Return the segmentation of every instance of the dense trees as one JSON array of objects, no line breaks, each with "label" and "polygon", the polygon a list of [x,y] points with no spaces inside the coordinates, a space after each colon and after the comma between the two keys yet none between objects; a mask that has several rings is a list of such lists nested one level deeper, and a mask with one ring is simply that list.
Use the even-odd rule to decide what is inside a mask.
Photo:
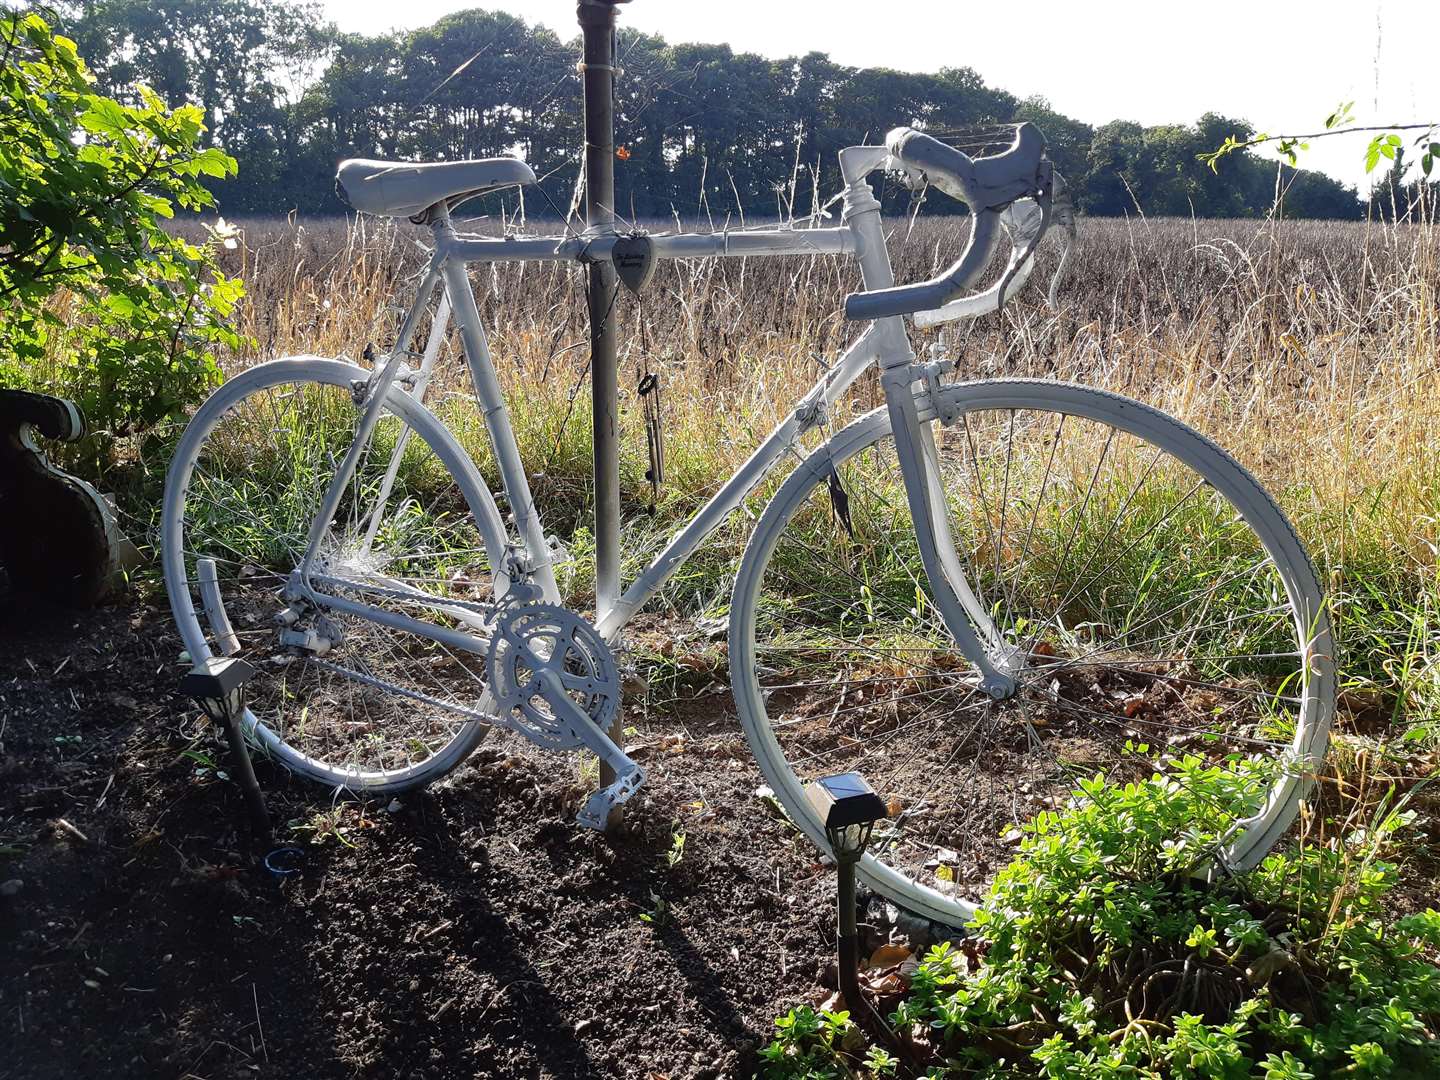
[{"label": "dense trees", "polygon": [[[368,37],[338,33],[323,24],[313,0],[71,0],[61,7],[69,29],[108,93],[133,101],[142,82],[170,101],[197,104],[213,139],[239,160],[239,175],[216,188],[225,212],[335,212],[343,208],[330,184],[335,161],[349,155],[429,159],[521,153],[544,179],[545,195],[563,210],[568,207],[578,167],[580,122],[577,44],[508,14],[468,9],[412,33]],[[710,44],[668,44],[660,38],[622,29],[619,46],[624,72],[617,88],[617,135],[625,157],[617,169],[617,210],[627,216],[774,214],[779,207],[806,214],[817,186],[823,198],[836,187],[835,151],[907,122],[965,144],[988,126],[1025,119],[1036,121],[1050,140],[1052,154],[1088,212],[1236,216],[1263,214],[1281,194],[1288,215],[1354,217],[1362,211],[1355,192],[1322,175],[1263,162],[1249,154],[1229,155],[1214,173],[1197,158],[1232,134],[1249,135],[1245,123],[1206,113],[1196,124],[1150,127],[1119,120],[1096,129],[1067,117],[1042,98],[1019,100],[963,67],[925,75],[840,65],[819,52],[775,61]],[[949,200],[929,199],[924,210],[949,211]]]}]

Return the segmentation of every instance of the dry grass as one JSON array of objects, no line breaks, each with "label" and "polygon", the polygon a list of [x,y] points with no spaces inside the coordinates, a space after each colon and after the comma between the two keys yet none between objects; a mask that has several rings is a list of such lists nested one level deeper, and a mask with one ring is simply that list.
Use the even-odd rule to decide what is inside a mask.
[{"label": "dry grass", "polygon": [[[1434,226],[1136,219],[1083,221],[1083,250],[1063,292],[1064,311],[1051,314],[1031,292],[999,314],[965,326],[944,342],[963,376],[1025,375],[1074,379],[1130,394],[1179,415],[1233,452],[1279,497],[1326,574],[1339,611],[1352,685],[1379,689],[1381,709],[1404,707],[1413,722],[1434,723],[1440,692],[1440,590],[1436,583],[1437,524],[1440,520],[1440,331],[1437,326],[1440,244]],[[661,519],[687,512],[739,462],[856,330],[837,315],[841,297],[859,284],[850,261],[818,257],[665,264],[642,298],[620,295],[622,386],[631,386],[647,366],[662,372],[669,479]],[[249,289],[243,328],[258,348],[228,361],[235,367],[294,352],[359,355],[367,343],[388,344],[421,261],[423,232],[404,224],[259,220],[245,223],[245,245],[233,258]],[[472,273],[521,448],[554,525],[579,525],[588,511],[589,425],[583,271],[566,264],[480,266]],[[915,280],[952,261],[964,231],[957,221],[933,219],[894,226],[892,249],[898,280]],[[482,461],[486,452],[458,357],[452,350],[434,404]],[[643,427],[635,414],[625,422],[625,484],[635,506],[645,502]],[[874,384],[863,379],[854,392],[856,410],[877,402]],[[929,347],[934,335],[916,333],[916,351]]]}]

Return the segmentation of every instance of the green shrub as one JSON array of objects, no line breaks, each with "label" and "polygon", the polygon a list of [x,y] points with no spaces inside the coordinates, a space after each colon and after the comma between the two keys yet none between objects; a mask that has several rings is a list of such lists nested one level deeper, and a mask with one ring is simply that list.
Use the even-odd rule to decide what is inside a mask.
[{"label": "green shrub", "polygon": [[197,245],[167,233],[161,224],[178,210],[196,212],[214,204],[201,179],[233,176],[236,162],[217,148],[199,145],[204,128],[199,110],[186,105],[169,111],[154,93],[142,87],[140,107],[127,107],[91,92],[92,78],[71,42],[34,13],[0,12],[0,381],[63,393],[80,401],[93,428],[119,436],[140,432],[194,404],[220,376],[214,350],[242,343],[226,322],[242,294],[242,285],[218,272],[213,242]]},{"label": "green shrub", "polygon": [[[1207,885],[1189,875],[1236,817],[1216,807],[1241,807],[1271,766],[1256,759],[1233,758],[1219,765],[1185,757],[1141,783],[1086,782],[1065,810],[1041,815],[1028,825],[1018,858],[996,876],[983,911],[971,926],[980,958],[942,943],[927,953],[890,1021],[913,1039],[928,1075],[967,1076],[1302,1078],[1338,1075],[1427,1077],[1440,1075],[1440,972],[1433,960],[1440,943],[1440,914],[1433,910],[1387,922],[1382,904],[1397,871],[1384,857],[1414,815],[1384,803],[1369,828],[1269,855],[1255,871]],[[865,1047],[825,1039],[791,1013],[764,1054],[763,1074],[771,1077],[884,1075],[864,1062]]]}]

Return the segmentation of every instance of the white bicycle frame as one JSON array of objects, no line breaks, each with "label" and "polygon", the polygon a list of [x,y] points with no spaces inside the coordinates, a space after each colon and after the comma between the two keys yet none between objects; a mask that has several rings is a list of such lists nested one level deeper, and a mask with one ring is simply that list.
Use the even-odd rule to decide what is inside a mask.
[{"label": "white bicycle frame", "polygon": [[[310,533],[307,551],[290,585],[293,596],[484,656],[489,647],[484,620],[471,611],[446,607],[443,598],[425,598],[476,633],[438,625],[325,591],[326,578],[314,572],[317,554],[390,393],[405,392],[397,380],[410,380],[409,394],[422,399],[450,317],[456,323],[520,542],[504,552],[490,551],[499,599],[517,576],[527,575],[547,602],[560,604],[551,553],[518,451],[466,267],[472,263],[503,261],[608,260],[617,237],[614,233],[557,238],[485,238],[456,234],[443,204],[430,217],[436,246],[393,350],[379,361],[365,388],[365,406],[353,442],[329,486]],[[835,403],[872,362],[879,366],[910,511],[934,602],[960,650],[979,672],[981,689],[998,698],[1013,691],[1013,647],[1006,646],[985,607],[966,579],[950,533],[933,434],[931,393],[937,366],[917,366],[900,315],[876,319],[842,354],[734,474],[673,538],[608,609],[597,612],[597,630],[612,643],[628,621],[786,456],[804,434],[822,424]],[[839,154],[846,187],[841,227],[650,236],[656,259],[762,255],[851,254],[858,258],[866,292],[894,286],[877,200],[865,178],[890,160],[885,147],[852,147]],[[964,273],[972,282],[987,264],[995,243],[995,214],[976,216]],[[994,310],[1002,299],[995,289],[924,314],[928,323]],[[405,370],[411,340],[437,286],[444,287],[418,371]],[[365,544],[372,540],[404,451],[404,435],[394,450],[371,516]],[[491,496],[484,491],[482,534],[509,537]],[[1029,274],[1030,260],[1018,267],[1012,257],[1010,292]]]}]

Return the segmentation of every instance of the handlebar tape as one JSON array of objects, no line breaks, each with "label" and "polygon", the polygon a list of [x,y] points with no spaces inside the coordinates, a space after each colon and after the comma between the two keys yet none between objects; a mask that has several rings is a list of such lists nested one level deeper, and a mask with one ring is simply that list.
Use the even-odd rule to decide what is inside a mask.
[{"label": "handlebar tape", "polygon": [[1033,124],[1023,123],[1017,126],[1015,139],[1011,146],[1000,154],[975,158],[924,133],[907,127],[893,129],[886,135],[886,147],[893,159],[907,169],[918,173],[941,190],[966,203],[975,212],[1002,206],[1035,190],[1037,177],[1046,148],[1045,138]]},{"label": "handlebar tape", "polygon": [[844,301],[844,316],[850,320],[870,320],[940,307],[963,294],[985,269],[995,249],[999,216],[995,210],[976,212],[969,241],[959,260],[938,277],[921,283],[849,294]]}]

